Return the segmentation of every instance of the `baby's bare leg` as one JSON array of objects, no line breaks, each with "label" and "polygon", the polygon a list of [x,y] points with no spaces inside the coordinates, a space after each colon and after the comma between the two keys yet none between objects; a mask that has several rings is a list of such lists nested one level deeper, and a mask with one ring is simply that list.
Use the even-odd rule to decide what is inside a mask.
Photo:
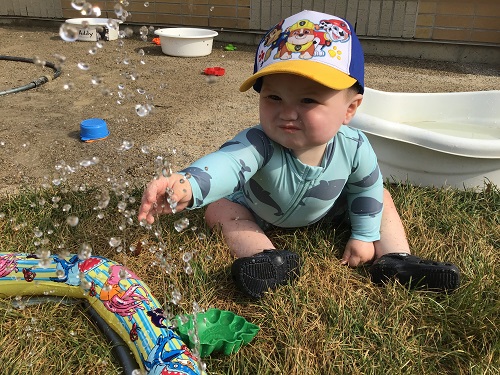
[{"label": "baby's bare leg", "polygon": [[232,254],[238,258],[251,256],[261,252],[267,249],[275,249],[274,245],[257,224],[251,212],[243,206],[223,198],[209,205],[206,210],[205,217],[207,224],[210,228],[220,227],[225,240]]},{"label": "baby's bare leg", "polygon": [[375,258],[379,258],[385,254],[392,253],[410,253],[409,246],[404,228],[394,203],[390,194],[385,188],[384,191],[384,206],[382,215],[381,228],[380,232],[381,236],[380,240],[374,242],[375,250]]}]

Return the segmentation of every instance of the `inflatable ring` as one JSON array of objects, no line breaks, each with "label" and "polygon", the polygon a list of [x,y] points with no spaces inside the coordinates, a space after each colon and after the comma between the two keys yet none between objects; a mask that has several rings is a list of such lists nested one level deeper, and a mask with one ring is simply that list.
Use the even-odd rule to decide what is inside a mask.
[{"label": "inflatable ring", "polygon": [[[89,312],[102,330],[111,327],[112,332],[103,332],[116,343],[114,336],[118,335],[127,345],[127,351],[132,353],[141,370],[146,371],[148,375],[202,375],[206,374],[200,365],[197,358],[168,324],[160,304],[152,295],[146,284],[127,268],[111,260],[96,255],[81,260],[77,254],[63,258],[54,254],[47,259],[39,259],[35,254],[15,253],[0,253],[0,297],[7,297],[33,295],[46,295],[86,299],[90,307]],[[130,367],[136,364],[129,361],[126,372],[134,372]]]}]

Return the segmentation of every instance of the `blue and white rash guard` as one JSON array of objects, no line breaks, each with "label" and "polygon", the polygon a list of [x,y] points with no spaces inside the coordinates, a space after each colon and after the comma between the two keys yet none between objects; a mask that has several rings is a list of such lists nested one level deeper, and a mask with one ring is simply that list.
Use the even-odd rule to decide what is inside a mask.
[{"label": "blue and white rash guard", "polygon": [[[350,237],[368,242],[380,239],[380,225],[383,206],[383,182],[375,154],[365,135],[358,130],[342,125],[337,134],[328,143],[320,166],[312,166],[304,164],[288,149],[268,138],[260,125],[242,131],[218,150],[203,157],[181,172],[188,176],[192,189],[194,202],[191,208],[198,208],[225,197],[243,204],[257,217],[266,222],[275,226],[288,228],[306,226],[316,222],[327,214],[342,192],[346,194],[352,233]],[[236,195],[240,199],[233,199]]]}]

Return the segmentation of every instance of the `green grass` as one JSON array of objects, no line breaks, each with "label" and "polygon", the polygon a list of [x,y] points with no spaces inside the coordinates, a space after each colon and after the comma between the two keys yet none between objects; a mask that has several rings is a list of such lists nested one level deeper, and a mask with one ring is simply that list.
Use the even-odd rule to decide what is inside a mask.
[{"label": "green grass", "polygon": [[[420,291],[408,291],[397,283],[379,287],[371,285],[366,268],[350,269],[339,265],[339,258],[349,234],[347,227],[332,229],[325,225],[293,230],[271,232],[270,236],[278,247],[294,249],[305,260],[302,275],[294,285],[281,288],[257,302],[248,300],[235,290],[229,275],[231,259],[219,234],[209,233],[203,224],[203,210],[163,218],[150,231],[138,225],[135,216],[141,192],[138,188],[127,192],[114,189],[103,219],[97,219],[97,196],[103,192],[96,188],[79,191],[67,188],[39,191],[27,191],[0,199],[1,229],[0,251],[36,252],[42,246],[57,251],[77,252],[82,243],[91,244],[94,253],[124,263],[148,284],[156,297],[172,314],[189,313],[195,300],[203,309],[214,307],[233,311],[262,328],[250,344],[231,356],[213,355],[205,360],[210,374],[498,374],[500,369],[500,192],[497,186],[486,184],[480,192],[445,189],[421,188],[400,184],[388,186],[402,217],[413,252],[418,256],[454,262],[462,270],[462,284],[458,291],[449,295]],[[59,303],[33,304],[21,310],[13,308],[14,300],[0,300],[0,369],[7,374],[118,374],[119,366],[112,357],[109,345],[79,305]],[[173,229],[173,222],[184,214],[189,218],[193,229],[179,234]],[[187,275],[183,270],[182,254],[187,251],[193,252],[193,275]],[[79,224],[72,228],[65,223],[68,213],[61,210],[64,204],[71,204],[70,214],[79,216]],[[125,246],[120,253],[109,245],[109,237],[120,237]],[[177,306],[170,304],[172,289],[178,289],[184,297]],[[133,256],[127,247],[142,244],[139,256]],[[166,256],[160,260],[154,253],[163,244]],[[41,237],[34,237],[35,227],[44,233]],[[128,203],[125,209],[118,209],[118,202]],[[128,217],[133,217],[133,223],[127,223]]]}]

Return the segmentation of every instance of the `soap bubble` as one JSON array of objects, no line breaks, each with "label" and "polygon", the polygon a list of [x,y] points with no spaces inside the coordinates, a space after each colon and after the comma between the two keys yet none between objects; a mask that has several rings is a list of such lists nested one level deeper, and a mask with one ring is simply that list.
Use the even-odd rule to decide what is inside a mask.
[{"label": "soap bubble", "polygon": [[60,28],[59,30],[59,34],[62,39],[67,42],[73,42],[77,40],[78,38],[79,33],[77,28],[73,25],[67,23],[63,23]]},{"label": "soap bubble", "polygon": [[149,31],[147,27],[146,26],[142,26],[139,31],[140,35],[142,36],[146,36],[148,35],[148,31]]}]

